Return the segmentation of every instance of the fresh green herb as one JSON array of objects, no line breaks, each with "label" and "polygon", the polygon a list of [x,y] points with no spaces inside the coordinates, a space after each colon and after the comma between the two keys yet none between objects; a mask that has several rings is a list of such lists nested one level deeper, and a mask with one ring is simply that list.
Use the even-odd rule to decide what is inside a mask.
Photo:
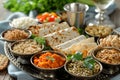
[{"label": "fresh green herb", "polygon": [[77,28],[77,29],[80,34],[84,34],[84,29],[82,28]]},{"label": "fresh green herb", "polygon": [[46,56],[46,59],[51,60],[53,62],[56,60],[54,58],[50,56]]},{"label": "fresh green herb", "polygon": [[67,60],[71,60],[72,54],[68,54],[70,55],[67,55]]},{"label": "fresh green herb", "polygon": [[93,69],[94,67],[95,60],[90,56],[84,59],[84,66],[90,69]]},{"label": "fresh green herb", "polygon": [[74,61],[81,60],[83,59],[82,56],[83,56],[81,52],[76,52],[76,54],[72,56],[71,55],[71,59]]},{"label": "fresh green herb", "polygon": [[45,44],[44,47],[43,51],[44,50],[51,50],[53,49],[49,46]]},{"label": "fresh green herb", "polygon": [[94,4],[92,0],[77,0],[78,2],[89,5],[90,6],[94,6]]},{"label": "fresh green herb", "polygon": [[41,37],[35,37],[34,40],[38,43],[44,45],[46,44],[46,42],[45,38]]},{"label": "fresh green herb", "polygon": [[32,39],[33,39],[39,44],[40,44],[44,45],[44,49],[42,50],[52,50],[52,48],[46,44],[46,42],[45,38],[41,37],[37,37],[33,35]]},{"label": "fresh green herb", "polygon": [[77,52],[77,53],[71,56],[72,55],[68,56],[69,61],[70,60],[75,61],[79,61],[80,60],[84,62],[83,66],[87,68],[92,69],[94,68],[95,61],[91,56],[84,58],[83,57],[82,53],[81,52]]},{"label": "fresh green herb", "polygon": [[63,10],[63,6],[68,3],[74,2],[78,2],[90,5],[91,6],[92,5],[93,7],[94,3],[93,4],[92,0],[6,0],[5,4],[4,2],[4,6],[7,10],[8,9],[13,12],[18,12],[16,11],[22,12],[26,14],[30,14],[28,13],[32,10],[36,10],[40,13],[44,12],[48,12],[60,10],[60,11]]},{"label": "fresh green herb", "polygon": [[86,35],[86,38],[90,37],[86,34],[85,34],[85,30],[82,28],[77,28],[77,29],[79,33],[80,34],[84,34],[85,37]]},{"label": "fresh green herb", "polygon": [[30,38],[33,39],[37,36],[33,34],[32,34]]}]

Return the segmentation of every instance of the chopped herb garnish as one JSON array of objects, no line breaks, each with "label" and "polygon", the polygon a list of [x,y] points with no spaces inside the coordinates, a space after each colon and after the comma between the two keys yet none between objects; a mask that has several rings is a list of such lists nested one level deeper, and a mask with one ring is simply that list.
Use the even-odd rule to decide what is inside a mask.
[{"label": "chopped herb garnish", "polygon": [[33,34],[32,34],[30,38],[33,39],[37,36]]},{"label": "chopped herb garnish", "polygon": [[77,29],[80,34],[84,34],[84,29],[82,28],[77,28]]},{"label": "chopped herb garnish", "polygon": [[85,58],[83,58],[83,54],[80,52],[76,52],[76,54],[67,56],[68,60],[76,61],[80,61],[79,60],[83,61],[83,66],[90,69],[93,69],[94,67],[95,60],[90,56]]},{"label": "chopped herb garnish", "polygon": [[82,56],[83,56],[81,52],[76,52],[76,54],[72,56],[71,55],[71,59],[74,61],[81,60],[83,59]]},{"label": "chopped herb garnish", "polygon": [[47,56],[46,59],[51,60],[53,63],[55,60],[53,57],[49,56]]},{"label": "chopped herb garnish", "polygon": [[90,69],[93,69],[94,67],[95,60],[90,56],[84,59],[84,66]]},{"label": "chopped herb garnish", "polygon": [[73,55],[70,54],[68,55],[67,56],[67,60],[71,60],[71,56]]},{"label": "chopped herb garnish", "polygon": [[46,44],[45,38],[41,37],[35,37],[34,40],[38,43],[44,45]]},{"label": "chopped herb garnish", "polygon": [[39,44],[44,45],[44,49],[42,50],[52,50],[52,48],[46,44],[46,42],[45,38],[41,37],[37,37],[33,34],[32,33],[31,39],[33,39]]}]

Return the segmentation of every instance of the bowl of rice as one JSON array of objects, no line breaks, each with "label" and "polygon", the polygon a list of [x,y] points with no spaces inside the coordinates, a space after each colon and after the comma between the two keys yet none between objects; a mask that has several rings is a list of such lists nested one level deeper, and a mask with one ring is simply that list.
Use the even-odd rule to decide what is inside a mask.
[{"label": "bowl of rice", "polygon": [[9,23],[9,24],[12,28],[16,28],[27,29],[31,26],[39,24],[38,23],[38,21],[37,20],[30,17],[19,17],[21,18],[12,19],[14,20]]}]

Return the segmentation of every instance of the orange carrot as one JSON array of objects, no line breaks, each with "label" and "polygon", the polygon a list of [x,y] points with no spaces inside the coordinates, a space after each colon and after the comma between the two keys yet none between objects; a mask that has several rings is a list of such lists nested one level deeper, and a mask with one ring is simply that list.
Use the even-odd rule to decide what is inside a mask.
[{"label": "orange carrot", "polygon": [[35,65],[39,66],[37,67],[48,68],[56,68],[62,66],[65,62],[65,58],[64,58],[61,56],[55,53],[47,52],[41,55],[37,58],[38,57],[34,57],[34,61],[33,59]]}]

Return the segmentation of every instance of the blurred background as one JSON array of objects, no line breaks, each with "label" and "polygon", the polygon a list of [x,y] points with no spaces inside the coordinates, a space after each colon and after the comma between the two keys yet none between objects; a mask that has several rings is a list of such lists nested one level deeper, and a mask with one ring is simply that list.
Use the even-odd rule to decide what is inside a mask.
[{"label": "blurred background", "polygon": [[[1,12],[0,16],[0,20],[3,20],[7,18],[12,12],[9,11],[3,7],[3,2],[6,0],[0,0],[0,14]],[[120,9],[120,0],[115,0],[115,4],[116,3],[118,8]],[[80,0],[80,1],[81,1],[82,0]]]}]

